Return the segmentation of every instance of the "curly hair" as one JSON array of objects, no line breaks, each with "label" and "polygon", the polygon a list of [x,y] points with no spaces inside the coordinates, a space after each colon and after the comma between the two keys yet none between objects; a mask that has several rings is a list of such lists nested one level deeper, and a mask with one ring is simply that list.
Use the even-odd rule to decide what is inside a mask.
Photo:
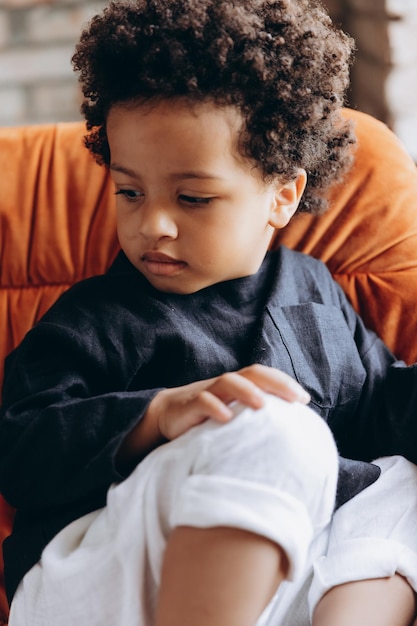
[{"label": "curly hair", "polygon": [[143,103],[154,100],[184,98],[193,103],[209,100],[220,106],[236,106],[244,119],[239,141],[239,152],[258,168],[264,181],[278,178],[286,182],[294,178],[299,168],[307,170],[309,181],[299,211],[318,213],[327,208],[326,191],[330,183],[343,174],[350,164],[354,134],[350,125],[340,114],[348,84],[353,45],[351,39],[334,25],[318,0],[133,0],[111,1],[101,14],[96,16],[82,33],[72,61],[85,97],[81,108],[87,123],[86,145],[99,163],[109,165],[110,153],[106,135],[106,119],[110,109],[116,104],[131,102]]}]

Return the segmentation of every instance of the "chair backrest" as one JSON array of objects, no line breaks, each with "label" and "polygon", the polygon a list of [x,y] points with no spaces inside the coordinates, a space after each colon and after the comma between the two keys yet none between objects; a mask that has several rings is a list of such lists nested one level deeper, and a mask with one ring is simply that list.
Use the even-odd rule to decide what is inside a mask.
[{"label": "chair backrest", "polygon": [[[2,192],[0,196],[0,374],[1,385],[4,358],[61,293],[75,282],[91,275],[104,272],[117,252],[113,189],[107,170],[95,163],[83,146],[82,138],[84,131],[82,123],[0,129],[0,170]],[[417,361],[417,341],[415,334],[417,315],[417,174],[414,164],[395,137],[383,124],[364,114],[346,109],[344,114],[355,121],[358,141],[354,164],[349,174],[330,191],[331,209],[321,217],[299,215],[274,239],[273,246],[283,243],[324,260],[368,325],[377,331],[396,354],[408,362]],[[9,534],[14,512],[0,500],[0,541]],[[2,569],[0,564],[0,624],[7,624],[7,604],[1,579]]]}]

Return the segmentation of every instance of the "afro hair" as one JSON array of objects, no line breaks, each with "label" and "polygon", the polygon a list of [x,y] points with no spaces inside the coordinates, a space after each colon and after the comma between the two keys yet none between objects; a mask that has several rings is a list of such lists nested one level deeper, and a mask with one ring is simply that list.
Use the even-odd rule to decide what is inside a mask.
[{"label": "afro hair", "polygon": [[99,163],[108,165],[110,156],[106,133],[106,118],[112,106],[123,103],[182,98],[194,103],[209,100],[221,106],[236,106],[244,120],[238,146],[241,154],[253,163],[266,181],[278,178],[286,182],[294,178],[301,167],[308,172],[308,184],[299,210],[318,214],[327,207],[326,191],[335,178],[340,178],[351,162],[354,132],[340,114],[348,85],[353,46],[351,39],[342,31],[334,26],[325,10],[317,0],[133,0],[111,1],[103,12],[95,17],[82,33],[73,58],[74,69],[78,74],[84,97],[82,108],[87,124],[86,145]]}]

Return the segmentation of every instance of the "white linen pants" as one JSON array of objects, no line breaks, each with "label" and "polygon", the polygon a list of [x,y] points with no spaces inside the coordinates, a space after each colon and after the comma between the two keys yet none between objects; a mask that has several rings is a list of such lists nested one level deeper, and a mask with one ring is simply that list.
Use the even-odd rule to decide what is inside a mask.
[{"label": "white linen pants", "polygon": [[225,426],[208,421],[152,452],[125,481],[110,488],[106,507],[77,520],[61,531],[45,548],[41,560],[24,578],[17,591],[11,607],[10,626],[97,626],[119,624],[126,626],[152,626],[165,547],[173,528],[179,525],[202,527],[228,526],[244,529],[270,538],[285,550],[290,564],[290,580],[282,585],[258,621],[256,626],[309,626],[314,605],[330,587],[348,581],[389,576],[398,571],[417,589],[417,468],[399,456],[377,460],[383,471],[378,481],[333,513],[338,468],[337,453],[333,438],[325,422],[307,407],[267,396],[265,407],[256,411],[235,404],[235,418]]}]

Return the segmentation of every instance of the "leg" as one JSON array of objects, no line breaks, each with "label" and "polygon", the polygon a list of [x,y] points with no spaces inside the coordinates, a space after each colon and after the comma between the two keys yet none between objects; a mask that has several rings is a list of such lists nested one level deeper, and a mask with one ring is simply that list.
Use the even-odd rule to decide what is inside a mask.
[{"label": "leg", "polygon": [[331,623],[337,626],[346,626],[360,623],[378,626],[411,626],[416,615],[417,567],[417,467],[401,457],[385,457],[376,461],[383,471],[376,482],[337,510],[333,517],[327,554],[316,561],[314,567],[315,572],[309,595],[311,621],[314,626],[326,626]]},{"label": "leg", "polygon": [[268,410],[256,413],[246,410],[227,427],[206,426],[204,436],[207,441],[194,461],[193,473],[182,486],[172,520],[175,524],[167,543],[162,570],[156,615],[156,626],[253,626],[274,595],[281,581],[302,570],[309,538],[328,522],[333,508],[337,470],[336,448],[326,425],[313,412],[282,403],[272,402]]},{"label": "leg", "polygon": [[260,536],[241,530],[223,527],[204,529],[188,527],[178,527],[173,532],[168,543],[164,560],[156,621],[156,626],[253,626],[271,599],[281,581],[287,576],[288,563],[285,554],[276,544]]},{"label": "leg", "polygon": [[328,525],[333,510],[337,475],[337,451],[328,426],[308,408],[267,397],[267,407],[258,411],[238,407],[236,418],[224,425],[206,422],[151,453],[127,479],[109,490],[106,508],[76,521],[56,536],[45,549],[41,562],[27,574],[12,604],[12,624],[33,626],[124,624],[171,626],[207,626],[200,613],[216,608],[216,626],[253,626],[282,579],[299,576],[304,570],[312,538]]},{"label": "leg", "polygon": [[370,626],[411,626],[416,613],[416,599],[414,591],[405,579],[397,574],[392,577],[360,581],[348,583],[334,587],[325,594],[315,609],[313,620],[313,626],[356,626],[361,623]]}]

